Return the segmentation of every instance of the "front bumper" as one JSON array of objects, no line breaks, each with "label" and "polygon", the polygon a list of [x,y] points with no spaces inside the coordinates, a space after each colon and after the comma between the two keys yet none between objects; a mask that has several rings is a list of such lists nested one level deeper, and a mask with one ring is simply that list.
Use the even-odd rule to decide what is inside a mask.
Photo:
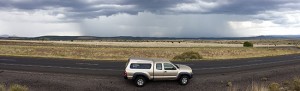
[{"label": "front bumper", "polygon": [[190,79],[193,78],[193,73],[190,74]]}]

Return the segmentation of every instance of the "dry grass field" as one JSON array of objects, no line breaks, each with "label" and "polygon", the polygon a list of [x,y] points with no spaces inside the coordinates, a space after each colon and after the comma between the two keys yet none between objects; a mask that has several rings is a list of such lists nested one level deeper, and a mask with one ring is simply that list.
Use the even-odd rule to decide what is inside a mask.
[{"label": "dry grass field", "polygon": [[259,39],[261,40],[257,39],[259,40],[195,40],[190,42],[201,43],[212,43],[227,44],[241,44],[246,41],[248,41],[254,44],[259,45],[276,45],[274,44],[279,45],[298,45],[300,44],[300,40],[296,39]]},{"label": "dry grass field", "polygon": [[123,41],[119,42],[107,41],[98,41],[94,40],[86,41],[82,41],[78,40],[73,42],[69,41],[47,41],[27,40],[1,40],[0,44],[12,44],[33,45],[54,45],[52,44],[59,45],[73,45],[71,46],[78,45],[83,45],[98,46],[117,47],[243,47],[243,42],[248,41],[249,41],[254,44],[255,47],[280,47],[284,47],[297,46],[300,42],[300,41],[296,40],[184,40],[168,40],[162,41],[164,40],[156,41],[152,40],[147,42],[142,40],[138,41]]},{"label": "dry grass field", "polygon": [[[248,48],[236,46],[229,45],[223,44],[220,46],[216,46],[215,44],[207,43],[209,44],[201,43],[183,43],[185,42],[174,44],[176,43],[172,43],[166,42],[168,43],[154,42],[140,42],[142,43],[134,42],[85,42],[77,42],[55,41],[16,41],[0,40],[0,55],[17,56],[27,56],[40,57],[63,58],[80,59],[103,60],[126,60],[130,57],[143,57],[162,58],[171,59],[175,56],[188,51],[194,51],[199,53],[203,56],[204,60],[227,59],[241,58],[258,57],[268,56],[283,55],[289,54],[300,53],[300,51],[296,48],[260,47]],[[236,43],[232,45],[237,45]]]}]

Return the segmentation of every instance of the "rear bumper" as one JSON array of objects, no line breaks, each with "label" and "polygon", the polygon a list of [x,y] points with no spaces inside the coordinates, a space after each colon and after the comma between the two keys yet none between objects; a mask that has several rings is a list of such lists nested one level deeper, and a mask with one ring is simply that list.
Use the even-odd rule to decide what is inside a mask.
[{"label": "rear bumper", "polygon": [[128,79],[128,77],[126,76],[122,76],[125,78],[123,79]]}]

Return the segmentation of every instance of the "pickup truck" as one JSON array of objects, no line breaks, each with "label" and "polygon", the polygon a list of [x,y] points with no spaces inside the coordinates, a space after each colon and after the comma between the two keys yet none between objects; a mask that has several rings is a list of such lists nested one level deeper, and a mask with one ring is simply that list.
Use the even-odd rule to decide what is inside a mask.
[{"label": "pickup truck", "polygon": [[133,80],[137,87],[143,87],[147,81],[151,80],[155,81],[156,80],[178,80],[179,84],[184,85],[188,84],[190,79],[193,77],[193,73],[191,68],[190,67],[185,65],[175,64],[171,63],[169,60],[163,59],[157,59],[137,58],[129,58],[127,64],[126,62],[126,66],[125,71],[123,75],[125,79]]}]

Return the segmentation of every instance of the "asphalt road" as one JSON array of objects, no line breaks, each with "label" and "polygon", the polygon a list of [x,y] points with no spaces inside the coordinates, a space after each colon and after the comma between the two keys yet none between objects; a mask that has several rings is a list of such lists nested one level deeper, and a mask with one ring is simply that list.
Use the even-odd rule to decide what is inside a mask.
[{"label": "asphalt road", "polygon": [[[95,75],[108,76],[122,76],[125,66],[125,62],[100,61],[88,61],[68,59],[43,58],[20,57],[0,56],[0,69],[7,70],[29,71],[40,72],[68,73],[73,74]],[[300,64],[300,54],[291,54],[293,55],[288,55],[271,57],[253,58],[241,59],[227,60],[205,61],[178,62],[173,62],[176,64],[184,64],[190,66],[193,70],[194,75],[210,74],[220,74],[229,72],[233,72],[259,69],[268,68],[276,66],[290,65],[295,64]]]}]

